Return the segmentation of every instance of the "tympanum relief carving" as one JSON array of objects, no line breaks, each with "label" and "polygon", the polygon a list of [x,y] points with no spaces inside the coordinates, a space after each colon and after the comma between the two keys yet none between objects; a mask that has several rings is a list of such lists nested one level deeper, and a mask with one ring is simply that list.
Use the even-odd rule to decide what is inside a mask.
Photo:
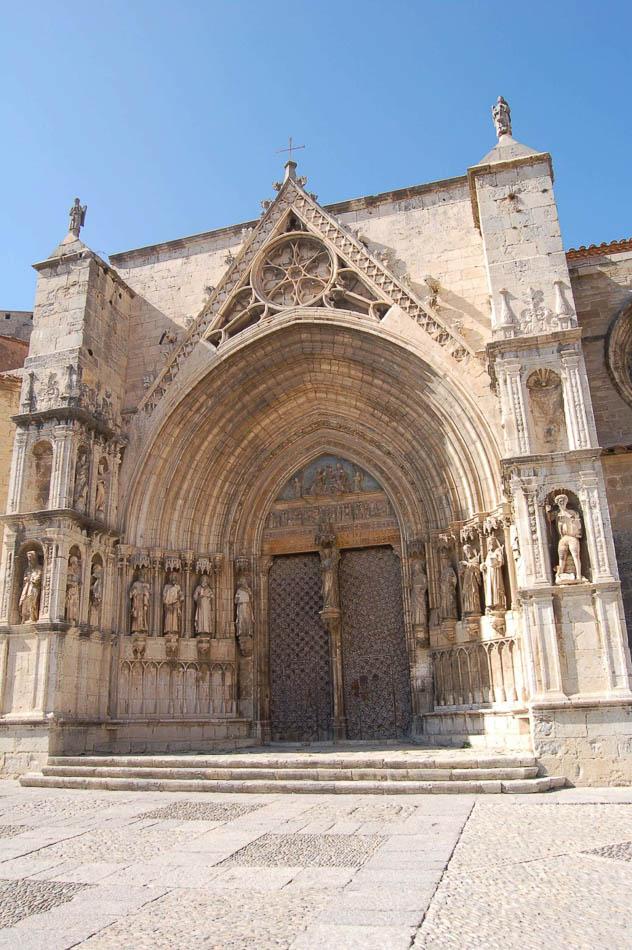
[{"label": "tympanum relief carving", "polygon": [[307,550],[313,544],[314,530],[323,523],[333,523],[341,536],[347,533],[355,536],[372,534],[370,539],[386,544],[399,534],[398,524],[390,500],[376,479],[358,465],[338,456],[324,454],[294,474],[287,482],[275,500],[266,522],[265,539],[270,545],[270,553],[277,553],[286,540],[292,550]]}]

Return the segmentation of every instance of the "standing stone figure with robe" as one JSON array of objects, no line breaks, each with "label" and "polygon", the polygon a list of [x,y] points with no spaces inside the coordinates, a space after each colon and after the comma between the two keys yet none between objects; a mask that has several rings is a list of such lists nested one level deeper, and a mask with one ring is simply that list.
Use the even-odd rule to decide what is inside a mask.
[{"label": "standing stone figure with robe", "polygon": [[481,575],[480,556],[470,543],[463,545],[463,554],[464,558],[459,565],[459,571],[461,579],[461,587],[463,614],[467,616],[481,616],[481,600],[480,593],[482,580]]},{"label": "standing stone figure with robe", "polygon": [[252,593],[246,580],[242,578],[238,582],[235,596],[236,618],[236,630],[237,636],[240,641],[244,638],[252,637],[254,629],[254,616],[252,602]]},{"label": "standing stone figure with robe", "polygon": [[181,625],[182,605],[184,598],[182,590],[177,581],[177,577],[175,573],[171,573],[163,589],[164,624],[163,629],[163,634],[179,634]]},{"label": "standing stone figure with robe", "polygon": [[458,620],[457,594],[457,575],[452,566],[446,561],[441,571],[440,582],[440,616],[441,620]]},{"label": "standing stone figure with robe", "polygon": [[148,625],[150,598],[150,589],[149,584],[145,579],[143,575],[131,585],[130,591],[131,609],[131,633],[148,633]]},{"label": "standing stone figure with robe", "polygon": [[203,574],[194,592],[193,597],[195,605],[195,633],[201,635],[213,633],[213,616],[214,594],[207,574]]},{"label": "standing stone figure with robe", "polygon": [[65,603],[65,618],[67,622],[73,625],[77,624],[79,620],[80,608],[81,575],[81,568],[79,558],[75,555],[71,555],[68,562],[67,581]]},{"label": "standing stone figure with robe", "polygon": [[427,592],[428,588],[428,580],[423,562],[420,557],[416,557],[412,560],[411,571],[411,595],[412,617],[414,627],[426,631],[428,623]]},{"label": "standing stone figure with robe", "polygon": [[23,577],[23,584],[19,602],[20,617],[22,623],[33,623],[39,619],[39,612],[42,577],[42,572],[38,562],[37,552],[30,550],[27,554],[27,565]]},{"label": "standing stone figure with robe", "polygon": [[482,568],[485,579],[485,593],[486,609],[489,611],[506,610],[506,598],[503,574],[504,558],[504,552],[503,547],[495,536],[491,535],[487,544],[487,554]]},{"label": "standing stone figure with robe", "polygon": [[97,562],[92,565],[90,582],[89,605],[89,624],[96,627],[99,623],[101,606],[103,598],[103,566]]}]

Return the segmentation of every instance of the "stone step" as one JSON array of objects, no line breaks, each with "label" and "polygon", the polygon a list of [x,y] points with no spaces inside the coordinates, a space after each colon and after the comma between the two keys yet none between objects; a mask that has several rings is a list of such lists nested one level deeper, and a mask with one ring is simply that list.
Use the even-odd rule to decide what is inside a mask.
[{"label": "stone step", "polygon": [[48,766],[93,768],[114,767],[187,769],[196,768],[219,770],[291,770],[309,768],[333,770],[385,769],[390,770],[430,769],[435,770],[508,769],[537,767],[535,756],[528,754],[509,754],[487,755],[479,753],[458,755],[452,750],[431,749],[423,753],[415,753],[398,757],[389,754],[344,756],[332,754],[292,753],[282,755],[270,753],[182,755],[174,754],[60,756],[49,756]]},{"label": "stone step", "polygon": [[200,768],[136,766],[70,765],[65,764],[44,765],[42,772],[44,776],[99,778],[139,778],[168,780],[237,781],[251,780],[264,781],[316,781],[320,782],[363,781],[395,782],[408,781],[425,782],[509,780],[533,779],[537,776],[538,766],[457,769],[403,768],[394,769],[362,768],[350,768],[328,769],[307,766],[281,769],[267,768]]},{"label": "stone step", "polygon": [[544,792],[564,787],[566,780],[562,777],[549,777],[499,780],[398,781],[387,780],[381,781],[318,781],[306,780],[294,781],[285,779],[267,780],[202,780],[90,777],[75,777],[56,774],[28,773],[21,776],[20,783],[26,787],[79,789],[85,790],[197,792],[222,793],[293,793],[316,794],[328,793],[343,794],[447,794],[510,793],[519,794]]}]

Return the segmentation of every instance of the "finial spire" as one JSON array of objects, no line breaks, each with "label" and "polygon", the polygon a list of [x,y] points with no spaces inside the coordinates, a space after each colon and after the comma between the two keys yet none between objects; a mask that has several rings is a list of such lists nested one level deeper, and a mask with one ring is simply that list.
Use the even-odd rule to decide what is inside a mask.
[{"label": "finial spire", "polygon": [[79,198],[75,198],[74,203],[69,212],[69,232],[79,239],[80,230],[84,226],[86,217],[87,205],[81,205]]},{"label": "finial spire", "polygon": [[511,123],[511,110],[506,100],[501,96],[499,96],[496,103],[492,107],[492,114],[497,136],[499,140],[503,135],[507,135],[511,136],[512,132]]}]

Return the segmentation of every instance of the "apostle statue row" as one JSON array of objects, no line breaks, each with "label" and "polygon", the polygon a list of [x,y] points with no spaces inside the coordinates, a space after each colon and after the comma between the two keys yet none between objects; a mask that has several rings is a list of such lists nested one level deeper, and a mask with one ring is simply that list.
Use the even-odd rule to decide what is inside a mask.
[{"label": "apostle statue row", "polygon": [[[215,632],[215,593],[208,574],[203,572],[193,592],[194,616],[194,635],[199,636],[213,636]],[[235,628],[242,652],[246,653],[254,632],[254,616],[252,591],[246,575],[239,574],[234,598],[235,614]],[[182,634],[184,594],[176,572],[170,572],[162,591],[163,635]],[[130,605],[130,626],[132,634],[147,634],[149,630],[149,623],[151,596],[150,585],[147,580],[145,572],[141,571],[130,587],[129,595]]]}]

